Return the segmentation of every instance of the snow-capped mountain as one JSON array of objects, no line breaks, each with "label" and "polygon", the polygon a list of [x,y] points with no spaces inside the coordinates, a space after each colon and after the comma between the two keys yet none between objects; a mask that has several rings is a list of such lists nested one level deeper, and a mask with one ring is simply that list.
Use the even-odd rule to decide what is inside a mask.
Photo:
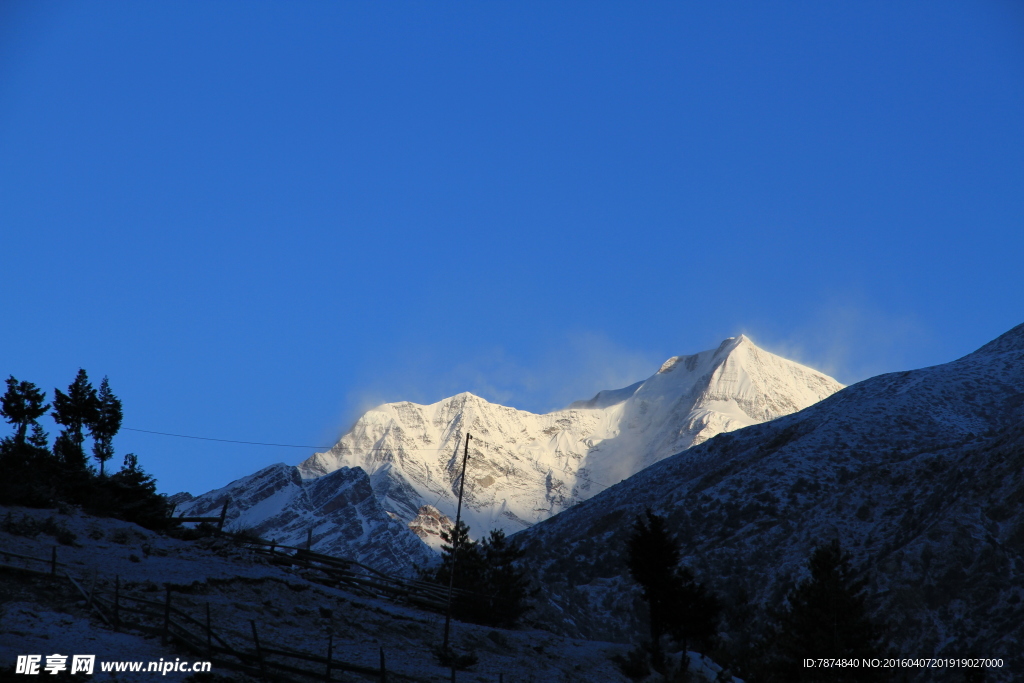
[{"label": "snow-capped mountain", "polygon": [[286,544],[304,544],[308,527],[314,527],[313,548],[356,559],[382,570],[400,572],[430,560],[440,545],[440,534],[454,519],[463,448],[455,449],[467,431],[471,434],[463,514],[476,538],[497,527],[511,534],[560,512],[661,459],[721,433],[788,414],[812,404],[842,388],[840,384],[825,375],[762,350],[744,336],[724,340],[715,350],[668,359],[652,377],[623,389],[602,392],[559,411],[540,415],[490,403],[467,392],[427,406],[410,403],[388,403],[365,413],[328,453],[317,453],[296,467],[278,464],[196,498],[185,495],[177,499],[179,512],[192,516],[214,514],[230,496],[229,521]]},{"label": "snow-capped mountain", "polygon": [[565,510],[666,457],[721,433],[776,418],[812,405],[843,387],[827,375],[764,351],[743,335],[723,341],[717,348],[694,355],[671,357],[649,378],[623,389],[607,391],[553,413],[536,414],[492,403],[466,392],[428,406],[405,402],[382,405],[365,413],[329,452],[317,453],[298,466],[304,477],[314,479],[343,467],[357,467],[369,473],[373,488],[383,507],[409,523],[429,504],[454,519],[463,450],[455,448],[468,431],[471,435],[462,515],[476,537],[498,527],[511,534]]},{"label": "snow-capped mountain", "polygon": [[384,510],[374,495],[367,474],[358,468],[341,468],[326,476],[311,481],[302,479],[296,466],[276,464],[196,498],[183,493],[172,497],[178,512],[191,516],[217,516],[226,498],[230,499],[224,527],[229,530],[250,530],[267,539],[286,545],[304,547],[312,528],[312,548],[321,552],[358,561],[382,571],[405,573],[413,564],[428,565],[435,556],[407,527]]},{"label": "snow-capped mountain", "polygon": [[[1024,324],[971,354],[949,364],[877,376],[849,387],[798,413],[718,437],[657,463],[624,482],[518,535],[554,606],[547,615],[565,633],[617,640],[643,631],[636,618],[635,591],[624,562],[624,544],[634,520],[647,506],[665,517],[684,549],[684,559],[726,602],[725,643],[751,637],[756,605],[778,605],[788,584],[806,575],[805,563],[814,545],[838,538],[868,581],[868,608],[887,624],[900,656],[970,657],[973,652],[1020,662],[1024,640]],[[1010,680],[1017,672],[989,670],[992,680]]]}]

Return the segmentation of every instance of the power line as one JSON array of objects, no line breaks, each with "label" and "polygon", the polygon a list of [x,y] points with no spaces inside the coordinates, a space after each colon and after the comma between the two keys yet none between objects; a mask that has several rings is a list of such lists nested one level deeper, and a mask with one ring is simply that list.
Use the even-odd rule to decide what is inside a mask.
[{"label": "power line", "polygon": [[[579,479],[587,482],[601,487],[605,489],[609,488],[615,484],[606,484],[577,473],[569,475],[575,479]],[[563,474],[569,474],[567,473],[563,472]]]},{"label": "power line", "polygon": [[[334,446],[320,446],[285,444],[232,440],[170,433],[124,427],[120,429],[131,431],[182,438],[252,445],[314,449],[331,450]],[[431,448],[413,448],[388,446],[386,447],[354,448],[343,444],[341,448],[356,451],[398,450],[411,451],[436,451],[445,449]]]},{"label": "power line", "polygon": [[[186,435],[123,427],[122,430],[181,438],[250,445],[312,449],[331,450],[334,446],[319,446],[255,442]],[[385,447],[355,448],[347,445],[342,445],[342,449],[357,452],[392,450],[415,451],[429,451],[448,450],[440,448],[414,448],[389,446]],[[576,479],[580,479],[605,488],[610,488],[612,485],[602,483],[578,473],[569,475]]]},{"label": "power line", "polygon": [[223,439],[197,436],[185,435],[123,427],[120,429],[131,431],[154,434],[182,438],[186,438],[219,442],[267,446],[286,447],[310,449],[320,449],[329,450],[332,446],[313,446],[301,445],[255,442]]}]

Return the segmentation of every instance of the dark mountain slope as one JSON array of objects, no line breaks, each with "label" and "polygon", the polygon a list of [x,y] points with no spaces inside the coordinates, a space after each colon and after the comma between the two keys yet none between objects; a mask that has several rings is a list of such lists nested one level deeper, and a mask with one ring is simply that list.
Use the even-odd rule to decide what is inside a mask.
[{"label": "dark mountain slope", "polygon": [[[875,377],[850,387],[798,413],[717,437],[658,463],[588,501],[519,534],[554,606],[543,615],[563,631],[594,637],[629,640],[637,634],[636,601],[621,554],[634,517],[647,506],[666,516],[685,547],[686,561],[731,603],[724,633],[736,644],[757,630],[764,605],[777,605],[792,581],[802,578],[804,563],[815,544],[837,537],[869,579],[869,608],[891,626],[892,641],[902,656],[1001,657],[1020,666],[1024,633],[1024,328],[1023,324],[966,357],[944,365]],[[989,680],[1010,680],[1010,668]]]}]

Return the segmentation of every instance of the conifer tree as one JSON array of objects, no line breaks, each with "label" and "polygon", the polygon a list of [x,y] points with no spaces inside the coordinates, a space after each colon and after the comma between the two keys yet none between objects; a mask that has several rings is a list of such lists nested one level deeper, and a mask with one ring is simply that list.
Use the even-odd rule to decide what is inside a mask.
[{"label": "conifer tree", "polygon": [[84,438],[83,428],[94,424],[98,415],[99,403],[95,390],[89,382],[87,374],[84,369],[80,369],[74,381],[69,385],[67,395],[55,388],[52,415],[55,421],[65,427],[54,444],[55,455],[68,467],[74,470],[86,469],[87,463],[83,447]]},{"label": "conifer tree", "polygon": [[58,435],[54,441],[53,448],[53,454],[56,460],[64,470],[75,472],[81,472],[87,470],[88,464],[84,452],[80,446],[75,444],[74,440],[67,430],[62,430]]},{"label": "conifer tree", "polygon": [[654,666],[660,668],[663,656],[661,642],[664,636],[670,636],[686,650],[690,642],[696,641],[708,645],[715,635],[720,608],[717,601],[702,584],[697,583],[691,569],[680,566],[681,553],[677,542],[668,531],[665,520],[648,509],[645,516],[638,516],[633,527],[633,532],[628,541],[628,565],[631,576],[641,587],[644,599],[648,605],[648,618],[651,641],[651,653]]},{"label": "conifer tree", "polygon": [[[36,420],[50,407],[43,405],[44,395],[31,384],[10,378],[7,392],[0,401],[3,414],[17,428],[16,436],[0,437],[0,504],[45,507],[60,502],[78,505],[91,514],[116,517],[154,529],[166,528],[170,524],[167,498],[157,493],[155,479],[141,468],[134,454],[127,454],[121,470],[110,476],[95,476],[89,468],[82,445],[84,428],[88,428],[95,439],[94,452],[102,467],[113,451],[109,443],[121,424],[121,403],[112,393],[105,378],[98,395],[89,384],[87,374],[82,369],[66,393],[56,390],[53,416],[64,428],[55,440],[52,455],[47,446],[49,437]],[[25,433],[30,424],[33,430],[26,439]]]},{"label": "conifer tree", "polygon": [[787,607],[779,616],[775,632],[769,637],[766,668],[771,681],[865,681],[884,680],[881,670],[869,668],[844,668],[825,670],[803,667],[803,658],[855,659],[884,657],[881,645],[881,629],[868,618],[862,591],[865,582],[855,580],[849,553],[843,551],[837,539],[828,544],[817,547],[808,562],[811,576],[793,588],[787,596]]},{"label": "conifer tree", "polygon": [[465,522],[461,522],[449,532],[441,531],[441,538],[445,542],[442,546],[442,562],[435,572],[435,581],[447,585],[454,565],[455,569],[454,587],[459,589],[473,590],[479,586],[484,574],[484,557],[478,544],[469,537],[469,527]]},{"label": "conifer tree", "polygon": [[100,464],[100,477],[104,476],[104,463],[112,457],[114,452],[112,444],[113,438],[119,430],[123,417],[121,401],[110,391],[108,378],[104,376],[97,398],[95,418],[89,426],[91,434],[94,440],[93,451],[94,457]]},{"label": "conifer tree", "polygon": [[0,400],[0,413],[8,422],[16,427],[14,441],[19,447],[25,443],[27,430],[30,425],[34,425],[39,418],[50,408],[49,404],[44,405],[45,393],[41,391],[31,382],[16,380],[12,375],[6,380],[7,390]]},{"label": "conifer tree", "polygon": [[[50,484],[52,470],[50,453],[47,447],[47,435],[37,421],[50,406],[44,404],[45,394],[32,383],[10,377],[7,381],[7,391],[0,400],[0,412],[15,428],[14,436],[0,438],[0,503],[35,506],[51,504],[53,496],[53,488]],[[32,427],[31,435],[26,438],[28,426]]]},{"label": "conifer tree", "polygon": [[94,511],[99,514],[106,514],[139,524],[151,529],[165,528],[169,521],[169,507],[166,497],[156,493],[156,481],[151,475],[147,474],[139,464],[137,456],[130,453],[125,456],[121,470],[109,477],[95,479],[97,489],[102,495],[102,500],[98,499],[93,502]]},{"label": "conifer tree", "polygon": [[33,426],[33,430],[32,434],[28,439],[28,444],[40,451],[47,451],[49,434],[36,422]]},{"label": "conifer tree", "polygon": [[485,572],[484,585],[489,594],[490,612],[491,623],[511,628],[529,608],[530,584],[526,570],[520,565],[524,555],[524,551],[508,540],[502,530],[492,530],[489,535],[481,544],[484,558]]},{"label": "conifer tree", "polygon": [[422,574],[424,578],[447,586],[454,562],[454,587],[473,594],[471,598],[454,601],[454,612],[459,618],[488,625],[513,626],[522,615],[530,609],[528,602],[530,597],[529,582],[526,572],[519,563],[523,556],[522,550],[508,540],[502,530],[492,530],[487,538],[478,543],[470,539],[468,526],[461,520],[456,528],[440,534],[443,540],[441,566]]}]

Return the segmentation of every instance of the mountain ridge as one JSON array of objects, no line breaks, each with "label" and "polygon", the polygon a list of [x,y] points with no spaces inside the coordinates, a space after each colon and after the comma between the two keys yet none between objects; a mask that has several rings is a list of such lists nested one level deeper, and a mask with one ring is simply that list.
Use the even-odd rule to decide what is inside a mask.
[{"label": "mountain ridge", "polygon": [[[867,582],[871,613],[892,625],[891,636],[903,656],[1000,656],[1015,662],[1024,652],[1024,378],[1024,325],[1020,325],[970,354],[946,364],[876,376],[853,385],[798,413],[718,436],[687,451],[665,459],[571,509],[515,535],[527,550],[529,564],[542,576],[551,606],[544,615],[552,628],[579,636],[625,640],[643,628],[636,620],[638,600],[624,563],[623,542],[635,517],[648,506],[664,517],[683,545],[685,562],[725,597],[727,604],[778,607],[786,588],[805,574],[805,562],[815,544],[838,536]],[[757,621],[749,610],[732,609],[722,626],[727,643],[750,636]],[[1003,671],[993,679],[1010,680]]]}]

